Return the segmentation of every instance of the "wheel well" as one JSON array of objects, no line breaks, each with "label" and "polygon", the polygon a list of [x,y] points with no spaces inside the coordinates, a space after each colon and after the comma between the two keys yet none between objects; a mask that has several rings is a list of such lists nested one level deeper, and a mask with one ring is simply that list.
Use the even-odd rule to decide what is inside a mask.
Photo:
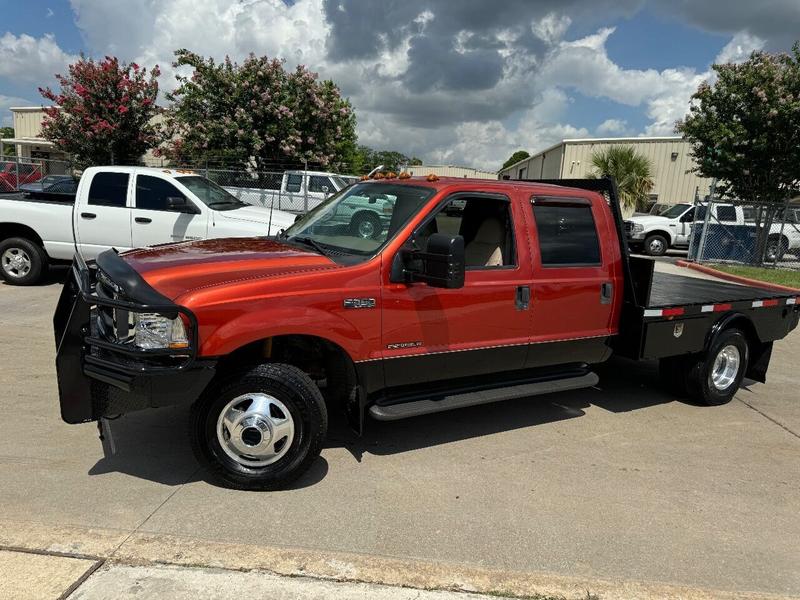
[{"label": "wheel well", "polygon": [[341,404],[339,408],[344,409],[345,399],[332,397],[330,393],[336,383],[344,388],[348,394],[357,386],[357,378],[354,363],[345,350],[338,345],[321,337],[306,335],[281,335],[261,339],[241,347],[222,358],[217,367],[218,373],[223,375],[246,366],[266,362],[278,362],[292,365],[304,371],[320,388],[331,410],[334,404]]},{"label": "wheel well", "polygon": [[26,225],[15,223],[0,223],[0,241],[13,237],[20,237],[28,239],[43,247],[43,242],[40,236],[30,227]]},{"label": "wheel well", "polygon": [[650,231],[645,234],[645,241],[649,237],[653,235],[660,235],[664,237],[670,245],[672,243],[672,239],[670,234],[666,231],[660,230],[656,230],[654,231]]},{"label": "wheel well", "polygon": [[787,246],[788,248],[789,242],[788,238],[786,235],[777,233],[773,233],[768,236],[768,240],[771,240],[769,241],[780,239],[781,243]]},{"label": "wheel well", "polygon": [[375,211],[368,209],[361,209],[353,214],[351,221],[355,220],[358,217],[364,215],[378,219],[380,219],[379,215]]}]

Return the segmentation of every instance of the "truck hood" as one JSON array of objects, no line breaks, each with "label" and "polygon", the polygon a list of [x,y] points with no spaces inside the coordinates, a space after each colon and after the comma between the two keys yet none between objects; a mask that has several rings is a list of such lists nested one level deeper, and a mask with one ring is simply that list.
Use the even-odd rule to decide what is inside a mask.
[{"label": "truck hood", "polygon": [[633,216],[626,220],[636,224],[640,224],[646,227],[655,225],[655,226],[659,225],[666,226],[674,220],[661,216],[651,215],[645,215],[641,216]]},{"label": "truck hood", "polygon": [[125,253],[121,256],[155,289],[173,301],[182,296],[197,289],[224,284],[239,280],[285,276],[303,272],[339,268],[337,264],[328,258],[312,251],[264,238],[224,238],[162,245]]},{"label": "truck hood", "polygon": [[217,222],[232,221],[248,222],[262,224],[265,226],[263,232],[267,231],[266,225],[271,224],[269,235],[277,234],[282,229],[286,229],[294,223],[296,216],[290,213],[276,209],[272,209],[265,207],[247,206],[238,209],[227,211],[215,211],[214,216]]}]

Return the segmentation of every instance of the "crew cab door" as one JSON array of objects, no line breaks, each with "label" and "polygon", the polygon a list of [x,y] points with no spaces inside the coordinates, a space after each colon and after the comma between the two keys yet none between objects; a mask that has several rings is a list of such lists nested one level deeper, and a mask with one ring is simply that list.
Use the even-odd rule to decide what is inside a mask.
[{"label": "crew cab door", "polygon": [[[450,196],[417,227],[406,243],[406,247],[425,248],[427,239],[433,232],[465,236],[466,270],[464,287],[459,289],[441,289],[422,283],[392,283],[387,279],[394,256],[385,256],[382,297],[384,375],[387,388],[521,369],[524,365],[530,329],[530,314],[528,303],[531,277],[527,239],[519,235],[524,218],[519,205],[502,194],[460,193]],[[453,203],[462,203],[460,211],[453,208]]]},{"label": "crew cab door", "polygon": [[531,307],[532,325],[532,341],[526,364],[527,368],[572,363],[594,363],[604,360],[610,352],[606,339],[617,332],[623,290],[619,247],[609,207],[599,194],[591,197],[534,196],[528,205],[533,253],[533,283]]},{"label": "crew cab door", "polygon": [[129,171],[114,171],[112,167],[92,173],[89,177],[83,175],[73,217],[77,244],[80,252],[85,260],[95,259],[101,252],[113,247],[121,251],[132,249],[131,234],[131,211],[129,201],[132,183],[132,177]]},{"label": "crew cab door", "polygon": [[[137,173],[135,182],[134,203],[132,218],[132,238],[134,248],[179,241],[204,239],[207,235],[208,217],[206,207],[200,207],[197,202],[182,191],[171,181],[158,175]],[[185,204],[176,207],[172,199],[182,200]]]}]

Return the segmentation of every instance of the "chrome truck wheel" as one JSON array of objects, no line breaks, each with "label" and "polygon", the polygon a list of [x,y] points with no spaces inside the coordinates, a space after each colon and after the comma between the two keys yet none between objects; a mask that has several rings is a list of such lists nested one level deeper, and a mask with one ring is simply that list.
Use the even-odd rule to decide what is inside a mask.
[{"label": "chrome truck wheel", "polygon": [[271,395],[260,393],[241,395],[230,401],[220,413],[217,424],[217,437],[221,447],[232,459],[244,465],[257,467],[272,464],[284,456],[289,449],[294,438],[294,422],[290,412],[284,404]]},{"label": "chrome truck wheel", "polygon": [[320,391],[307,374],[290,364],[265,363],[220,379],[208,388],[192,408],[190,435],[194,454],[213,478],[228,487],[252,490],[271,490],[284,488],[304,473],[319,455],[327,432],[327,410]]},{"label": "chrome truck wheel", "polygon": [[8,283],[14,285],[30,285],[37,282],[48,269],[47,256],[44,251],[39,245],[28,239],[19,237],[0,240],[0,276]]},{"label": "chrome truck wheel", "polygon": [[742,331],[733,328],[724,330],[717,335],[706,352],[686,356],[686,388],[691,398],[708,405],[720,405],[729,402],[738,390],[747,370],[749,358],[749,348],[747,339]]},{"label": "chrome truck wheel", "polygon": [[0,263],[4,272],[7,276],[15,279],[19,279],[23,278],[30,273],[32,266],[32,261],[25,249],[12,246],[5,250],[0,258]]}]

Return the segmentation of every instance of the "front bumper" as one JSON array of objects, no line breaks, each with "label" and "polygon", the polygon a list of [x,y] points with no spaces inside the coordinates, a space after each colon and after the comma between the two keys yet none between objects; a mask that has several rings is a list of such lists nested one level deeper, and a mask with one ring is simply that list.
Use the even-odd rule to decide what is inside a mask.
[{"label": "front bumper", "polygon": [[[68,423],[80,423],[151,407],[190,403],[197,399],[215,374],[215,361],[196,358],[197,340],[197,322],[190,310],[174,304],[151,288],[118,255],[105,253],[97,259],[119,275],[118,293],[109,294],[97,285],[97,269],[90,269],[78,256],[73,263],[70,277],[62,291],[53,319],[56,348],[56,367],[62,419]],[[181,313],[189,323],[190,347],[182,350],[142,350],[128,343],[117,342],[102,321],[110,316],[124,315],[126,323],[128,312],[157,313],[172,317]],[[107,279],[116,280],[110,273],[106,273]]]}]

